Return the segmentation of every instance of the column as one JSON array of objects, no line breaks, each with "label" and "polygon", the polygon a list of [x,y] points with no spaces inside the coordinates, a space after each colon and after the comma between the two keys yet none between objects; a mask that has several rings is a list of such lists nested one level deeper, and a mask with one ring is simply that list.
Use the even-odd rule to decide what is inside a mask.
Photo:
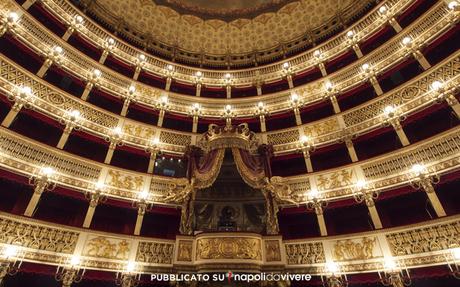
[{"label": "column", "polygon": [[446,216],[446,213],[437,195],[433,186],[428,178],[424,178],[426,179],[421,179],[421,185],[423,189],[426,193],[431,204],[437,216],[440,217]]},{"label": "column", "polygon": [[172,83],[172,79],[171,77],[167,77],[166,80],[165,90],[168,91],[170,91],[171,83]]},{"label": "column", "polygon": [[50,59],[46,59],[45,61],[39,70],[36,75],[41,78],[43,78],[43,77],[49,68],[50,68],[53,63],[54,62]]},{"label": "column", "polygon": [[117,143],[111,141],[104,161],[105,164],[110,164],[112,158],[115,150],[116,148]]},{"label": "column", "polygon": [[6,116],[3,120],[1,124],[3,126],[7,128],[11,125],[14,120],[21,109],[23,105],[19,103],[15,102],[10,110]]},{"label": "column", "polygon": [[262,86],[259,84],[256,85],[257,92],[257,96],[261,96],[262,94]]},{"label": "column", "polygon": [[58,143],[57,146],[58,149],[63,149],[68,139],[73,128],[70,124],[66,124],[66,125]]},{"label": "column", "polygon": [[321,203],[320,201],[316,203],[315,210],[315,214],[316,214],[321,236],[327,236],[327,230],[323,213],[323,206],[322,208]]},{"label": "column", "polygon": [[357,162],[358,160],[358,158],[352,141],[350,137],[346,137],[344,141],[346,145],[350,158],[352,161],[353,162]]},{"label": "column", "polygon": [[446,97],[446,101],[448,104],[452,109],[458,118],[460,119],[460,106],[459,102],[454,95],[450,93]]},{"label": "column", "polygon": [[129,106],[131,101],[130,99],[126,98],[124,101],[122,109],[120,115],[122,116],[126,116],[128,111]]},{"label": "column", "polygon": [[299,109],[300,108],[296,107],[295,106],[294,111],[296,123],[297,126],[302,125],[302,122]]},{"label": "column", "polygon": [[157,152],[153,151],[150,154],[148,169],[147,173],[153,174],[154,172],[155,164],[157,156]]},{"label": "column", "polygon": [[406,146],[410,144],[410,143],[399,121],[400,120],[395,119],[392,121],[392,125],[395,130],[400,141],[403,146]]},{"label": "column", "polygon": [[135,72],[133,76],[133,80],[137,81],[141,71],[141,67],[140,65],[136,65]]},{"label": "column", "polygon": [[27,10],[37,1],[35,0],[29,0],[25,1],[22,5],[23,9]]},{"label": "column", "polygon": [[146,209],[146,204],[142,202],[138,204],[138,213],[135,226],[134,235],[140,235],[140,233],[144,216]]},{"label": "column", "polygon": [[84,220],[83,227],[85,228],[89,228],[91,224],[93,216],[94,216],[95,210],[97,206],[101,200],[103,196],[101,195],[100,191],[95,191],[90,194],[90,200],[86,215]]},{"label": "column", "polygon": [[192,128],[192,132],[195,133],[197,132],[198,119],[199,119],[197,115],[193,115],[195,116],[192,116],[192,122],[193,120]]},{"label": "column", "polygon": [[334,113],[336,113],[337,114],[341,112],[340,107],[338,103],[337,99],[335,95],[332,95],[329,97],[331,102],[333,106]]},{"label": "column", "polygon": [[28,204],[24,213],[24,216],[31,217],[32,217],[34,212],[43,192],[44,192],[48,185],[47,181],[45,180],[40,180],[42,179],[38,180],[36,186],[35,186],[33,194]]},{"label": "column", "polygon": [[201,83],[197,83],[196,86],[196,96],[199,97],[200,97],[201,91]]},{"label": "column", "polygon": [[304,151],[303,154],[306,167],[307,168],[307,172],[311,173],[312,171],[313,173],[312,161],[311,163],[310,152],[308,151]]},{"label": "column", "polygon": [[160,110],[158,121],[157,124],[158,127],[162,127],[163,122],[165,113],[165,110],[163,109]]},{"label": "column", "polygon": [[294,86],[292,76],[293,75],[289,74],[286,76],[289,88],[290,89],[294,88]]}]

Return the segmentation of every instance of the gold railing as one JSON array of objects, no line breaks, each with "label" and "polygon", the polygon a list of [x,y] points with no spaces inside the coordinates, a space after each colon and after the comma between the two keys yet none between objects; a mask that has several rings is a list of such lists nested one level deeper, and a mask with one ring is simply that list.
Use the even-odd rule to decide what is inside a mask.
[{"label": "gold railing", "polygon": [[[336,115],[297,127],[257,134],[259,139],[265,137],[268,144],[273,145],[275,154],[289,153],[296,152],[302,135],[307,135],[312,138],[314,144],[317,148],[335,143],[343,139],[347,134],[357,136],[381,127],[384,120],[384,108],[389,105],[395,106],[403,117],[428,107],[437,101],[436,93],[432,91],[431,85],[435,80],[442,81],[446,87],[458,87],[458,77],[460,64],[459,51],[434,67],[402,85],[375,99]],[[152,138],[158,138],[161,149],[168,152],[182,154],[188,145],[194,144],[200,140],[201,135],[185,132],[176,131],[145,124],[119,116],[94,106],[60,90],[17,65],[3,56],[0,56],[0,89],[11,97],[20,86],[30,86],[34,95],[34,100],[31,104],[36,110],[58,121],[66,116],[71,110],[78,110],[81,115],[80,124],[82,129],[104,139],[116,127],[120,127],[123,132],[123,139],[125,143],[139,149],[148,149]]]},{"label": "gold railing", "polygon": [[247,270],[273,270],[274,265],[279,272],[303,273],[307,272],[313,275],[327,275],[331,263],[338,264],[341,274],[385,271],[385,262],[391,260],[408,269],[439,265],[446,265],[452,262],[452,250],[460,245],[460,217],[456,216],[419,223],[413,225],[350,235],[296,240],[283,240],[281,236],[263,236],[251,233],[206,233],[194,236],[177,236],[175,240],[168,240],[129,236],[81,229],[0,213],[0,247],[15,246],[18,250],[12,259],[54,265],[71,262],[73,257],[78,257],[78,268],[123,272],[130,262],[132,267],[131,272],[141,273],[183,271],[194,272],[198,270],[206,270],[210,272],[227,272],[230,266],[232,271]]},{"label": "gold railing", "polygon": [[[458,169],[460,162],[458,155],[460,151],[460,128],[457,127],[429,139],[385,155],[338,168],[314,173],[308,175],[285,177],[292,193],[287,195],[299,204],[308,202],[309,192],[314,189],[321,193],[322,200],[330,201],[354,197],[353,187],[360,180],[364,180],[373,186],[375,190],[384,191],[393,187],[410,184],[411,179],[409,175],[413,164],[424,164],[432,173],[441,174],[448,173]],[[102,183],[106,186],[104,193],[110,197],[131,201],[137,201],[141,193],[148,194],[148,201],[157,204],[164,204],[165,198],[174,179],[160,176],[154,176],[112,167],[73,155],[55,148],[49,147],[2,128],[0,128],[0,166],[5,169],[31,177],[38,174],[43,167],[52,167],[56,172],[52,179],[56,184],[68,187],[84,193],[88,190],[93,189],[96,183]]]},{"label": "gold railing", "polygon": [[[78,9],[68,2],[63,0],[46,0],[40,2],[56,17],[63,23],[69,27],[77,15],[84,17],[84,25],[79,29],[77,29],[78,33],[94,45],[102,49],[104,44],[108,38],[114,36],[89,18],[82,15]],[[228,71],[218,71],[194,68],[167,61],[151,56],[147,56],[146,64],[144,68],[146,71],[156,75],[165,76],[167,65],[175,65],[173,78],[183,82],[194,83],[196,72],[203,71],[203,84],[216,86],[225,85],[225,75]],[[357,38],[362,41],[369,37],[384,26],[389,19],[381,15],[377,9],[384,4],[388,9],[388,14],[394,17],[401,13],[411,5],[413,1],[405,0],[401,1],[393,0],[384,2],[349,28],[357,33]],[[232,77],[234,86],[244,86],[251,85],[258,81],[267,82],[273,81],[282,77],[282,63],[278,63],[256,68],[240,70],[231,70]],[[338,56],[351,47],[347,43],[346,31],[323,43],[314,48],[321,51],[325,62]],[[131,65],[135,66],[138,55],[143,53],[143,51],[132,46],[121,39],[117,39],[113,55],[118,58]],[[314,67],[315,65],[313,53],[313,48],[297,56],[284,60],[290,63],[294,71],[299,72]]]},{"label": "gold railing", "polygon": [[[452,19],[452,12],[441,2],[440,2],[431,9],[397,36],[376,50],[343,69],[327,77],[327,80],[333,83],[337,91],[344,91],[367,80],[361,70],[362,64],[367,63],[378,73],[387,70],[398,62],[410,55],[400,42],[404,37],[409,35],[417,45],[427,45],[449,29]],[[21,17],[11,31],[15,36],[45,58],[54,47],[59,46],[63,48],[63,55],[59,65],[72,74],[86,81],[96,68],[103,72],[97,84],[99,88],[118,98],[124,98],[133,80],[123,76],[90,59],[55,35],[51,35],[40,23],[25,13]],[[168,111],[181,114],[188,114],[193,103],[200,103],[202,108],[201,116],[214,118],[221,117],[224,104],[231,103],[236,117],[252,117],[259,101],[263,101],[268,111],[275,113],[291,109],[291,92],[284,92],[278,93],[260,97],[241,99],[232,99],[228,100],[186,96],[168,92],[169,102]],[[297,88],[292,90],[292,93],[298,93],[303,105],[307,105],[322,100],[325,93],[323,79]],[[137,82],[135,85],[137,102],[155,110],[157,102],[166,92]],[[17,7],[15,3],[11,7]],[[1,12],[6,13],[7,9]]]}]

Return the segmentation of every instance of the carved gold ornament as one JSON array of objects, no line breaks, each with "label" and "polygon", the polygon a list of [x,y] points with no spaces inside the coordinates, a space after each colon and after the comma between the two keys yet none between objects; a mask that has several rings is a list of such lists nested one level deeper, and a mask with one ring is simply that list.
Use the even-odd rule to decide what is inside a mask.
[{"label": "carved gold ornament", "polygon": [[261,260],[261,240],[253,238],[233,237],[224,237],[220,238],[205,238],[197,240],[197,253],[196,258],[197,260],[220,259],[238,259]]}]

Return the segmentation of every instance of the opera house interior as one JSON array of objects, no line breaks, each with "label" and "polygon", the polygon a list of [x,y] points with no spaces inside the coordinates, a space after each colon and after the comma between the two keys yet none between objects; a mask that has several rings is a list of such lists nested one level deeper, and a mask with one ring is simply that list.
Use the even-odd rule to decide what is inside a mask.
[{"label": "opera house interior", "polygon": [[81,287],[189,286],[332,287],[460,287],[460,54],[460,0],[0,0],[0,286]]}]

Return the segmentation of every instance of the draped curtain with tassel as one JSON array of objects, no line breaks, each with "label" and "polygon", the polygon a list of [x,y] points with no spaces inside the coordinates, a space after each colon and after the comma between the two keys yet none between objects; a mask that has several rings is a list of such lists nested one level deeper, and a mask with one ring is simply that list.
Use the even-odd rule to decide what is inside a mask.
[{"label": "draped curtain with tassel", "polygon": [[260,156],[256,155],[252,155],[246,150],[236,148],[232,148],[232,152],[235,163],[238,171],[245,183],[254,188],[258,189],[263,187],[264,183],[264,178],[266,177],[263,160]]},{"label": "draped curtain with tassel", "polygon": [[209,187],[213,184],[217,177],[220,171],[221,166],[224,158],[225,149],[216,149],[211,151],[202,157],[198,161],[198,158],[192,158],[192,173],[195,180],[195,187],[200,189]]}]

